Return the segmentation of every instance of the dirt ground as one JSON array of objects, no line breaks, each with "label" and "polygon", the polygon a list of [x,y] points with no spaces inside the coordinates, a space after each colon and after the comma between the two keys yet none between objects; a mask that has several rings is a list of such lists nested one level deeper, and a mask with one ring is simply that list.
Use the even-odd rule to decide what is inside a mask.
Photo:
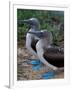
[{"label": "dirt ground", "polygon": [[[29,59],[37,59],[37,57],[36,57],[30,53],[29,52],[26,48],[24,45],[24,47],[22,46],[18,46],[17,51],[17,80],[38,80],[43,79],[41,76],[42,74],[49,71],[50,70],[51,70],[48,66],[48,68],[44,65],[42,69],[41,70],[37,70],[37,71],[32,70],[32,65],[28,63]],[[55,78],[54,76],[53,79],[58,78],[58,79],[63,78],[64,78],[64,72],[62,72],[56,75],[55,74]]]}]

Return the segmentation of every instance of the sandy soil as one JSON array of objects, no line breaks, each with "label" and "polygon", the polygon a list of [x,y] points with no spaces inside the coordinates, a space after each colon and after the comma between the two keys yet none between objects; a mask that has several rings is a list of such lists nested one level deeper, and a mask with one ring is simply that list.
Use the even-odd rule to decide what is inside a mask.
[{"label": "sandy soil", "polygon": [[[42,74],[49,71],[50,70],[52,70],[48,67],[47,67],[44,65],[42,69],[37,71],[32,70],[32,65],[30,64],[28,64],[29,59],[36,59],[38,58],[30,54],[28,50],[27,51],[26,47],[21,47],[23,46],[19,47],[18,45],[17,54],[17,80],[38,80],[43,79],[41,76]],[[58,74],[54,77],[53,76],[54,80],[56,78],[64,78],[64,72],[62,72]]]}]

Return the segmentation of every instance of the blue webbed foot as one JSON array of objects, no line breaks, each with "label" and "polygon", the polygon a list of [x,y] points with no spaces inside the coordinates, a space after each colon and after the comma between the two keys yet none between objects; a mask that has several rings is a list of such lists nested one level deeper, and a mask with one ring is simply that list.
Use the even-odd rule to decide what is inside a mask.
[{"label": "blue webbed foot", "polygon": [[42,78],[45,79],[51,79],[52,78],[57,74],[53,71],[49,71],[47,72],[43,74],[42,73]]}]

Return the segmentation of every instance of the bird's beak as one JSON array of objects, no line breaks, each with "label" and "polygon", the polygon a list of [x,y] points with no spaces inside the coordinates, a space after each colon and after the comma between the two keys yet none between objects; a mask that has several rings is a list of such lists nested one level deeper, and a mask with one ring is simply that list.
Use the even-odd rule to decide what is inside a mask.
[{"label": "bird's beak", "polygon": [[24,23],[29,23],[29,20],[24,20]]},{"label": "bird's beak", "polygon": [[29,23],[29,20],[18,20],[19,25],[20,24]]},{"label": "bird's beak", "polygon": [[39,31],[29,31],[28,33],[35,35],[37,38],[43,38],[43,32]]}]

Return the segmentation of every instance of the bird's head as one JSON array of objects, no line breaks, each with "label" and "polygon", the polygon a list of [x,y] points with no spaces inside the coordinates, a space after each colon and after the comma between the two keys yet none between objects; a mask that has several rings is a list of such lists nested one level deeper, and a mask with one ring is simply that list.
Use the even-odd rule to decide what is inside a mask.
[{"label": "bird's head", "polygon": [[37,18],[32,18],[24,20],[19,20],[20,23],[26,23],[30,25],[32,29],[33,28],[39,28],[40,26],[40,24]]},{"label": "bird's head", "polygon": [[42,31],[29,31],[28,33],[35,35],[36,37],[40,39],[47,38],[51,37],[52,36],[51,32],[50,32],[46,30]]},{"label": "bird's head", "polygon": [[42,31],[29,31],[28,33],[32,34],[38,38],[38,39],[43,41],[43,43],[47,40],[48,45],[49,44],[53,44],[52,43],[53,38],[51,32],[47,31],[48,30],[44,30]]}]

